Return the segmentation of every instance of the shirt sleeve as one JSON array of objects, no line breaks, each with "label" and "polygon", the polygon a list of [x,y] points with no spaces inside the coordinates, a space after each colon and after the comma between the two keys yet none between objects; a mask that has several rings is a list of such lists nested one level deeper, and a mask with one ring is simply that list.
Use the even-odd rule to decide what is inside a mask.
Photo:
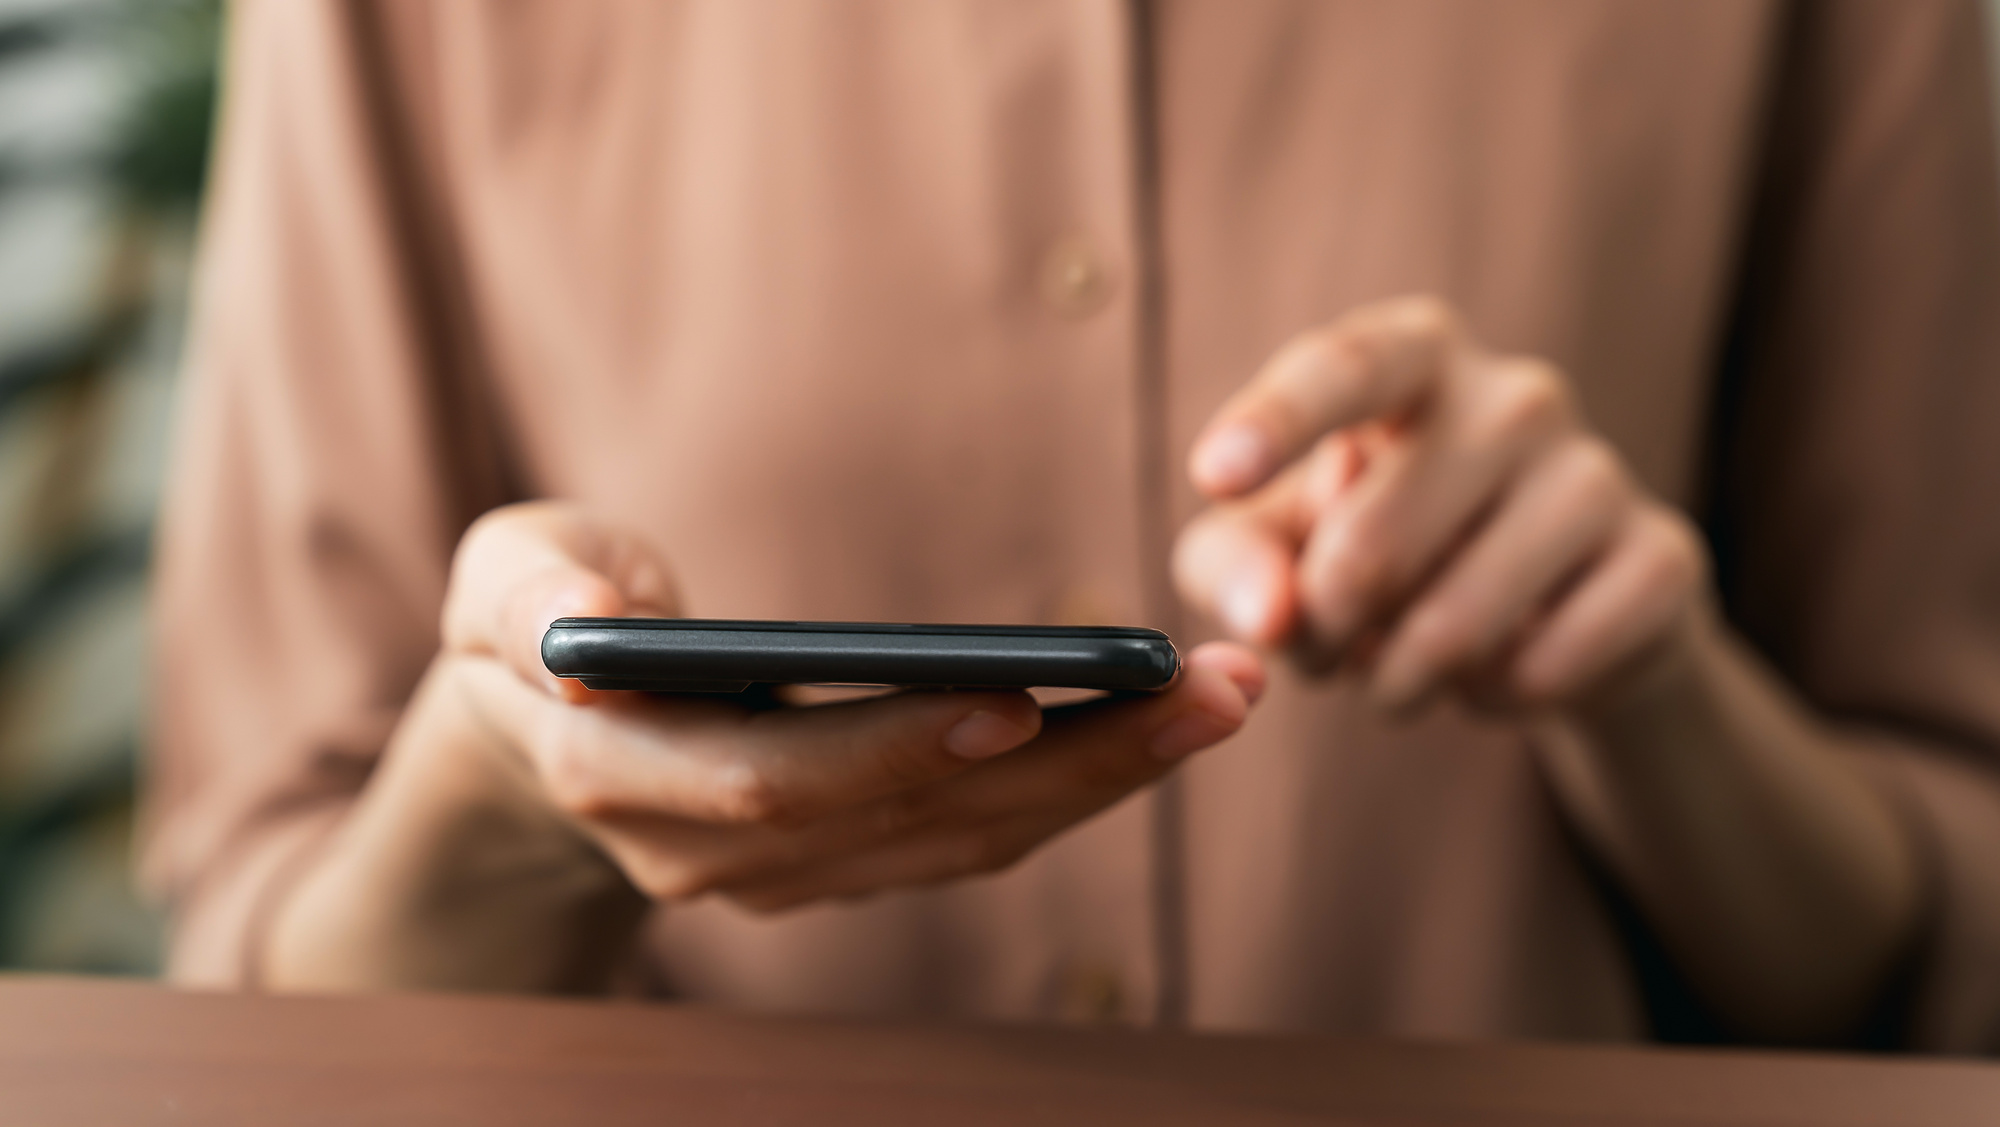
[{"label": "shirt sleeve", "polygon": [[1807,0],[1795,5],[1766,149],[1767,174],[1754,228],[1714,488],[1719,570],[1733,619],[1823,712],[1863,737],[1865,767],[1900,806],[1927,851],[1931,911],[1893,1019],[1893,1039],[1918,1049],[1968,1051],[2000,1050],[2000,206],[1982,12],[1972,0]]},{"label": "shirt sleeve", "polygon": [[196,306],[157,557],[154,603],[154,716],[141,878],[172,910],[169,976],[183,982],[225,986],[254,982],[258,930],[273,897],[357,796],[435,647],[449,557],[461,532],[479,512],[508,498],[491,403],[483,402],[436,171],[429,160],[421,4],[253,0],[233,6],[226,76],[227,101],[198,261]]}]

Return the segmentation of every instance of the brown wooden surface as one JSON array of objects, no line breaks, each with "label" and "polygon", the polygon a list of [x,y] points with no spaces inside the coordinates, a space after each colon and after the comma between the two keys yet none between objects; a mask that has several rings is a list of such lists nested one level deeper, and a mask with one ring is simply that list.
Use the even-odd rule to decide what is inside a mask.
[{"label": "brown wooden surface", "polygon": [[2000,1124],[2000,1066],[1971,1062],[1528,1045],[1428,1045],[1320,1037],[1162,1036],[1123,1031],[779,1020],[660,1006],[443,997],[276,999],[180,993],[132,982],[0,978],[0,1123],[35,1125],[413,1123],[448,1125],[687,1123],[770,1124],[1149,1124],[1214,1123],[1855,1125]]}]

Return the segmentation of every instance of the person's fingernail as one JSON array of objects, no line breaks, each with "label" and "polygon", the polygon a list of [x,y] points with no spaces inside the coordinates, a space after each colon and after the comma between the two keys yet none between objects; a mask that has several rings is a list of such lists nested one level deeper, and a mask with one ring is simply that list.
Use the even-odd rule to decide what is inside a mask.
[{"label": "person's fingernail", "polygon": [[1262,640],[1269,612],[1270,596],[1268,579],[1261,575],[1246,575],[1231,581],[1223,593],[1221,609],[1224,621],[1232,632],[1242,639]]},{"label": "person's fingernail", "polygon": [[1149,750],[1154,757],[1169,762],[1178,761],[1220,740],[1231,731],[1231,726],[1221,719],[1197,710],[1175,719],[1156,732],[1150,741]]},{"label": "person's fingernail", "polygon": [[991,712],[981,710],[973,713],[956,724],[947,734],[944,741],[946,749],[953,754],[966,759],[985,759],[1002,753],[1023,744],[1035,734],[1029,729]]},{"label": "person's fingernail", "polygon": [[1194,474],[1200,483],[1210,488],[1241,489],[1260,481],[1275,468],[1276,455],[1268,439],[1253,426],[1237,422],[1210,435],[1199,445],[1194,462]]}]

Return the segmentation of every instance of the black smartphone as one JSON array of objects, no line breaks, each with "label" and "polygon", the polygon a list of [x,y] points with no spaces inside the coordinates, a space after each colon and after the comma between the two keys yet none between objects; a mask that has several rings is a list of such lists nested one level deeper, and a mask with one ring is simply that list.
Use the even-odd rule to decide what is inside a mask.
[{"label": "black smartphone", "polygon": [[1145,628],[808,622],[634,618],[563,618],[550,624],[540,647],[544,664],[555,675],[578,679],[589,688],[711,693],[740,692],[758,685],[877,685],[916,688],[1061,688],[1118,691],[1150,691],[1165,688],[1178,673],[1179,657],[1167,634]]}]

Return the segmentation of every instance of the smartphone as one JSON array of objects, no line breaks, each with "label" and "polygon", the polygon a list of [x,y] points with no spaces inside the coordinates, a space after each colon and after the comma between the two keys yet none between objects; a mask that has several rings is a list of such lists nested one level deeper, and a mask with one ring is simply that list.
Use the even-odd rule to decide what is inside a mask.
[{"label": "smartphone", "polygon": [[564,618],[550,624],[540,647],[545,667],[558,676],[578,679],[589,688],[728,694],[763,685],[876,685],[915,688],[1059,688],[1116,691],[1152,691],[1166,688],[1179,670],[1179,656],[1167,634],[1154,630],[1128,627],[1066,627],[620,618]]}]

